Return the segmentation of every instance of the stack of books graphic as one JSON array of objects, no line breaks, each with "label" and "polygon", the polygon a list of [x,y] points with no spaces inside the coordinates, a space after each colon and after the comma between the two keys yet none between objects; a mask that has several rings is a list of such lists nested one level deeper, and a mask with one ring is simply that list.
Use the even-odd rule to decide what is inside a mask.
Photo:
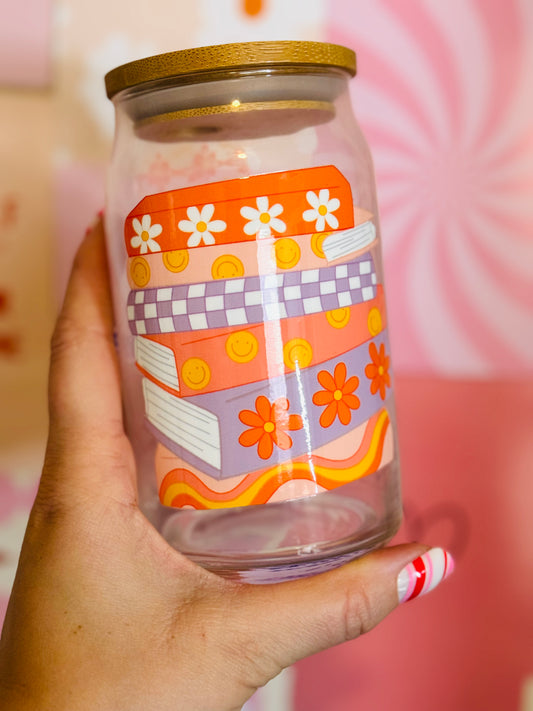
[{"label": "stack of books graphic", "polygon": [[136,365],[142,374],[146,421],[158,442],[155,465],[163,504],[204,508],[267,503],[326,491],[374,471],[393,457],[386,402],[390,387],[389,353],[384,296],[376,265],[377,236],[371,213],[353,204],[349,183],[335,167],[327,166],[226,181],[172,191],[143,199],[125,220],[125,235],[131,291],[127,303],[128,320],[134,339]]}]

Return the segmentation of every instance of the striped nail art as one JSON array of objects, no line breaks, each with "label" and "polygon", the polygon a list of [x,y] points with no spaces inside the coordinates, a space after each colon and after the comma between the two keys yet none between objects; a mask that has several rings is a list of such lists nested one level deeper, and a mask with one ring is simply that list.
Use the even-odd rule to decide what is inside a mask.
[{"label": "striped nail art", "polygon": [[401,604],[431,591],[452,573],[454,569],[454,561],[451,554],[441,548],[433,548],[410,563],[399,573],[397,581],[398,598]]}]

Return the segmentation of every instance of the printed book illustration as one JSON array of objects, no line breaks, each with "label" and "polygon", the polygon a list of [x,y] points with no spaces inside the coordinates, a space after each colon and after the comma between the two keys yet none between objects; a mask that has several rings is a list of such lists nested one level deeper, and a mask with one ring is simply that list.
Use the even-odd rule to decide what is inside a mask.
[{"label": "printed book illustration", "polygon": [[174,190],[144,198],[126,218],[124,231],[130,292],[126,307],[144,399],[146,424],[157,441],[155,467],[162,504],[175,507],[214,508],[259,504],[314,495],[370,474],[393,459],[394,439],[387,406],[392,384],[384,291],[376,261],[379,257],[378,237],[371,212],[354,205],[349,183],[333,165],[254,176]]}]

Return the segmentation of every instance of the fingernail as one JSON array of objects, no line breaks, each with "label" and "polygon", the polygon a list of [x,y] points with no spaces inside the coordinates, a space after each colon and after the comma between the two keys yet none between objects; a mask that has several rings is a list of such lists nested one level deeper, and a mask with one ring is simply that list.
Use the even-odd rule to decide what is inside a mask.
[{"label": "fingernail", "polygon": [[453,572],[455,565],[452,555],[441,548],[433,548],[417,558],[402,569],[398,576],[397,581],[398,598],[401,604],[431,591]]},{"label": "fingernail", "polygon": [[99,221],[103,218],[104,212],[103,210],[100,210],[90,224],[86,229],[85,233],[85,237],[86,237],[90,234],[89,233],[93,231],[97,225]]}]

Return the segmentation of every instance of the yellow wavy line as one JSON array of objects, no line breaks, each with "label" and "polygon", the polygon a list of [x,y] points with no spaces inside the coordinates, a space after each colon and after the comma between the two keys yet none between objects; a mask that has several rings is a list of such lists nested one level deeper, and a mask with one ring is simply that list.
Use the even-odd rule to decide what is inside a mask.
[{"label": "yellow wavy line", "polygon": [[363,477],[371,472],[370,470],[389,422],[388,413],[384,410],[379,415],[368,450],[362,460],[350,467],[339,469],[317,465],[312,470],[308,462],[289,462],[284,465],[274,467],[268,470],[247,489],[235,499],[220,501],[209,499],[198,493],[195,489],[185,482],[177,482],[170,485],[165,492],[162,501],[164,505],[171,506],[174,499],[179,495],[188,495],[207,508],[224,508],[230,506],[242,506],[249,505],[257,495],[268,479],[281,473],[286,469],[291,468],[292,479],[305,478],[297,476],[314,472],[317,482],[328,490]]}]

